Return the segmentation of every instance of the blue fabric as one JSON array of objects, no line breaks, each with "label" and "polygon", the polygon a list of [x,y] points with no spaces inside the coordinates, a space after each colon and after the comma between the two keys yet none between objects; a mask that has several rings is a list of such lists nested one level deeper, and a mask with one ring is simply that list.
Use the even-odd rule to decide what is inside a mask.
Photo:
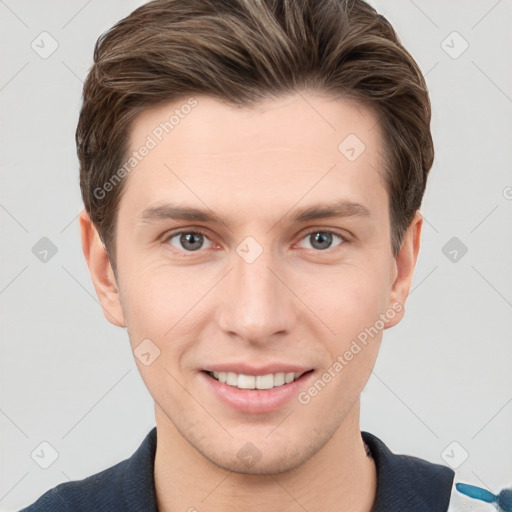
[{"label": "blue fabric", "polygon": [[[41,496],[37,501],[19,512],[158,512],[153,475],[157,436],[155,426],[148,434],[140,446],[131,457],[103,471],[79,481],[66,482],[58,485]],[[454,472],[450,468],[408,455],[397,455],[391,452],[379,438],[367,432],[361,432],[362,437],[369,448],[376,464],[378,480],[376,498],[371,512],[447,512],[454,476]]]}]

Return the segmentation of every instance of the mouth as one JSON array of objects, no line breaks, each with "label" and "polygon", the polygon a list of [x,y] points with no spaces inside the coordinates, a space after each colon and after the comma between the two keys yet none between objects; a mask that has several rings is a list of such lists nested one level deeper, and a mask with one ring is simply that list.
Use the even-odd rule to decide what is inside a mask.
[{"label": "mouth", "polygon": [[[205,392],[212,395],[230,409],[243,413],[256,414],[271,413],[293,403],[299,392],[315,378],[315,373],[313,369],[305,371],[299,367],[285,369],[294,370],[301,372],[283,372],[269,373],[269,371],[282,369],[278,367],[257,370],[251,368],[243,369],[244,364],[237,364],[244,370],[249,373],[241,374],[229,371],[217,371],[225,368],[209,369],[204,369],[199,372],[200,380],[206,385]],[[255,376],[254,373],[261,373]]]},{"label": "mouth", "polygon": [[305,375],[313,372],[313,369],[300,373],[292,372],[280,372],[263,375],[252,375],[240,374],[232,372],[220,372],[203,370],[209,377],[225,385],[243,390],[267,390],[286,386],[298,380]]}]

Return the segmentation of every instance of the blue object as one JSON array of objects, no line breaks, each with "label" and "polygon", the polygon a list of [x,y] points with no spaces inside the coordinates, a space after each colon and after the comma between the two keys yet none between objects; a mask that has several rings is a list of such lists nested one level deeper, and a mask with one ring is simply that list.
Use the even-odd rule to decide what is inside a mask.
[{"label": "blue object", "polygon": [[498,506],[500,511],[507,512],[512,512],[512,489],[503,489],[497,496],[485,489],[468,484],[461,483],[457,483],[456,486],[457,491],[471,498],[490,503],[494,503]]},{"label": "blue object", "polygon": [[500,508],[504,510],[506,512],[511,512],[512,510],[512,488],[510,489],[504,489],[499,493],[498,497],[497,502]]}]

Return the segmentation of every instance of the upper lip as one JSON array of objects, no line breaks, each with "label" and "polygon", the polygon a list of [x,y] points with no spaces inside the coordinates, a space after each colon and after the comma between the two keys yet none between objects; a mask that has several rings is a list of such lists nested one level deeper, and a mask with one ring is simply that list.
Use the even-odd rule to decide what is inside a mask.
[{"label": "upper lip", "polygon": [[204,371],[219,372],[230,372],[247,375],[258,376],[279,373],[292,373],[290,372],[301,374],[313,369],[311,367],[307,367],[285,363],[274,363],[258,366],[249,365],[243,362],[239,363],[231,363],[215,364],[209,365],[203,368]]}]

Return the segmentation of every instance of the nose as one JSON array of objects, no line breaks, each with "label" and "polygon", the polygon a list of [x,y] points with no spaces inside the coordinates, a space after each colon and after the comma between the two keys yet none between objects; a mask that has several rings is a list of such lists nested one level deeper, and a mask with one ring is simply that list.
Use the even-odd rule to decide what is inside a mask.
[{"label": "nose", "polygon": [[223,281],[220,293],[220,306],[218,310],[218,321],[221,329],[231,336],[236,336],[252,344],[258,344],[267,343],[278,334],[290,333],[299,313],[300,303],[287,280],[291,281],[290,272],[286,271],[284,263],[267,248],[263,248],[262,252],[253,261],[245,256],[242,251],[233,254],[233,261],[232,268]]}]

